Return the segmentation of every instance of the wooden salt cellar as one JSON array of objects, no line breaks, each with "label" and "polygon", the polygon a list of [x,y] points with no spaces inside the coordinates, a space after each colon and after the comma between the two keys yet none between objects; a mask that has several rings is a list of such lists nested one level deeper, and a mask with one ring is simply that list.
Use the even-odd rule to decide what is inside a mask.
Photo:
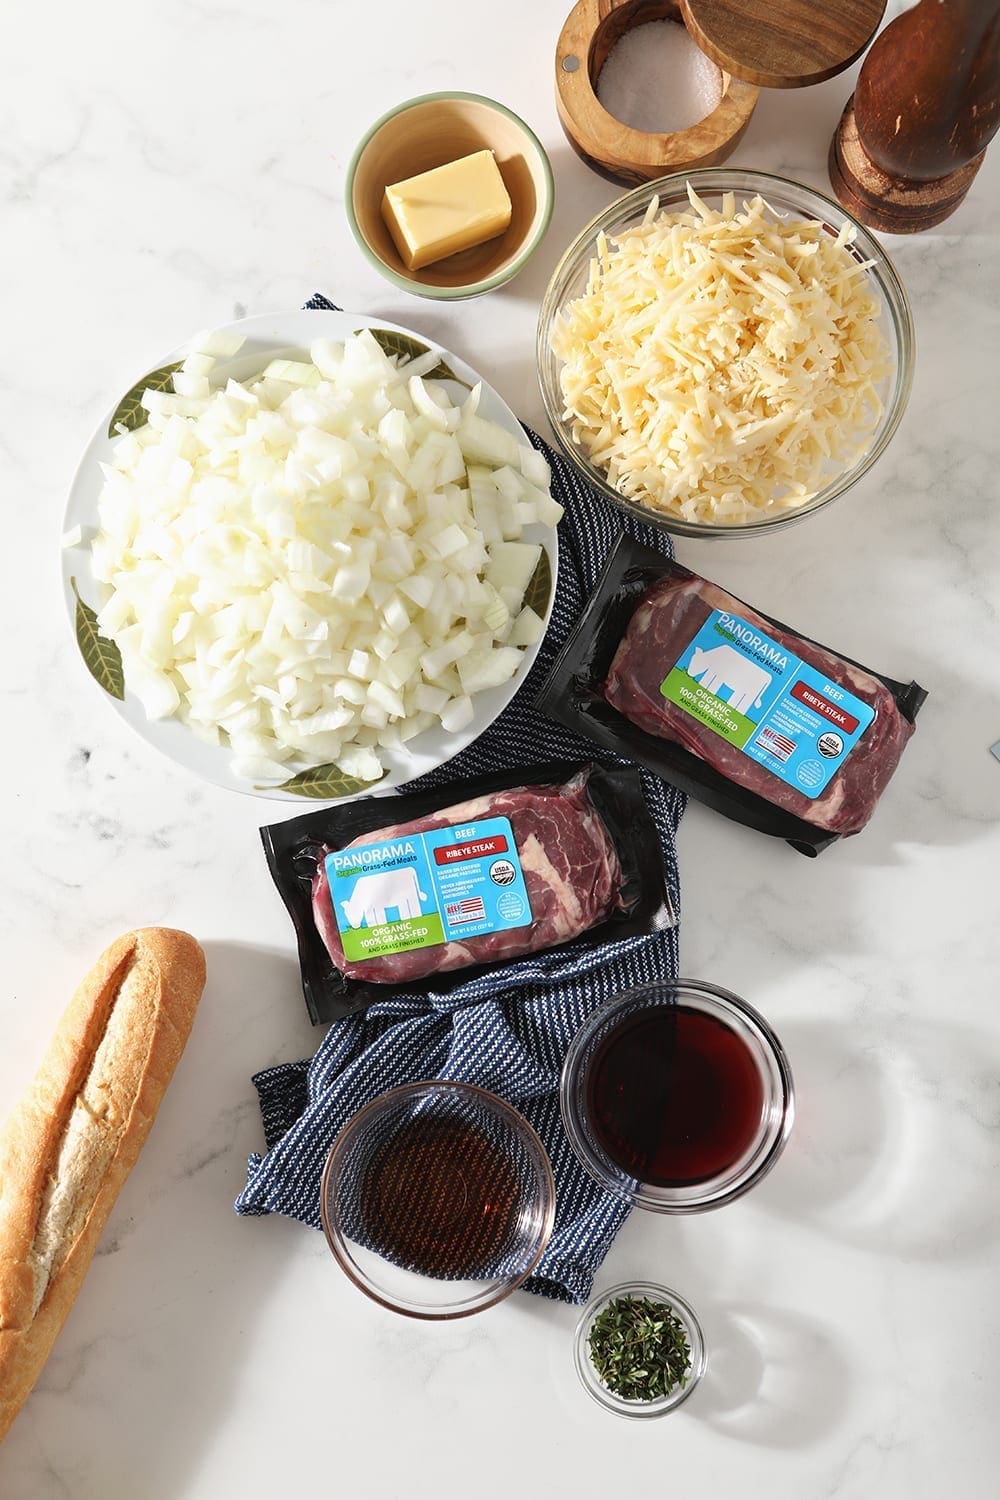
[{"label": "wooden salt cellar", "polygon": [[[559,117],[571,145],[588,165],[616,182],[634,184],[726,160],[745,133],[758,97],[758,86],[797,89],[833,76],[857,58],[873,36],[884,11],[886,0],[719,0],[578,0],[560,33],[556,54],[556,92]],[[616,40],[635,27],[658,20],[678,21],[722,72],[723,97],[718,108],[687,130],[661,134],[636,131],[613,117],[597,100],[598,77]]]},{"label": "wooden salt cellar", "polygon": [[867,226],[896,233],[921,231],[946,219],[962,202],[985,156],[985,149],[1000,125],[1000,0],[924,0],[892,22],[872,46],[831,144],[829,167],[832,186],[841,203]]},{"label": "wooden salt cellar", "polygon": [[616,182],[633,186],[675,172],[717,164],[729,156],[745,132],[757,100],[758,89],[722,72],[723,95],[720,105],[704,119],[685,130],[660,134],[637,131],[615,118],[599,102],[596,92],[597,79],[615,42],[628,31],[647,22],[666,20],[683,24],[680,5],[673,0],[578,0],[562,29],[556,49],[556,100],[559,117],[568,140],[581,158],[598,173]]}]

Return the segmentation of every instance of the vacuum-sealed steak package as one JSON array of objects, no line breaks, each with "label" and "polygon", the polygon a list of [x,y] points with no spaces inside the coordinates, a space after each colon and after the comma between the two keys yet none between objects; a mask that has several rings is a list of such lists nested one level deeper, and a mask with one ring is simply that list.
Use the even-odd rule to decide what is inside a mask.
[{"label": "vacuum-sealed steak package", "polygon": [[915,683],[904,684],[877,674],[788,628],[652,549],[623,536],[610,556],[594,596],[553,666],[536,703],[541,711],[620,754],[628,755],[731,818],[789,842],[801,852],[814,855],[840,837],[857,833],[866,825],[899,761],[927,692]]},{"label": "vacuum-sealed steak package", "polygon": [[659,842],[635,768],[591,765],[540,768],[482,776],[431,791],[365,799],[339,807],[324,808],[261,830],[269,867],[296,926],[307,1006],[314,1021],[328,1020],[366,1006],[389,988],[421,992],[455,986],[474,972],[582,941],[594,946],[611,939],[655,931],[673,922]]}]

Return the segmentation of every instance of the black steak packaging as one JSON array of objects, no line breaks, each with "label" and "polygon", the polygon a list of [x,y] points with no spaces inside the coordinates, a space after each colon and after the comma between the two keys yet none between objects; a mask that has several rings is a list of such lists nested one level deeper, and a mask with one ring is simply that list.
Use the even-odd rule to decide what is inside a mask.
[{"label": "black steak packaging", "polygon": [[313,1023],[332,1021],[397,993],[447,993],[483,974],[503,976],[504,983],[557,983],[600,959],[605,945],[667,929],[677,921],[668,890],[659,835],[646,803],[637,767],[591,763],[535,766],[481,775],[436,787],[326,806],[260,829],[268,866],[296,930],[305,1003]]},{"label": "black steak packaging", "polygon": [[539,711],[616,754],[635,760],[728,818],[786,842],[810,857],[865,826],[900,759],[926,695],[925,689],[878,674],[785,626],[651,548],[622,535],[609,556],[592,597],[552,667],[535,702]]}]

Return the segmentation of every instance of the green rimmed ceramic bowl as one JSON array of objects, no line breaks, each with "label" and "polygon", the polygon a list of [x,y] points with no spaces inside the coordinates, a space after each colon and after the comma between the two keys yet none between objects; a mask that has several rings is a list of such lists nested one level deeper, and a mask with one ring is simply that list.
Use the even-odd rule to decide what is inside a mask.
[{"label": "green rimmed ceramic bowl", "polygon": [[[366,258],[389,282],[417,295],[443,300],[457,300],[480,295],[510,281],[525,266],[544,237],[552,213],[554,186],[550,163],[537,137],[519,117],[497,102],[475,94],[449,91],[428,94],[405,101],[376,121],[358,144],[348,168],[345,192],[346,211],[353,234]],[[506,232],[492,240],[415,271],[408,270],[399,255],[380,211],[385,187],[484,148],[493,151],[512,203],[513,214]]]}]

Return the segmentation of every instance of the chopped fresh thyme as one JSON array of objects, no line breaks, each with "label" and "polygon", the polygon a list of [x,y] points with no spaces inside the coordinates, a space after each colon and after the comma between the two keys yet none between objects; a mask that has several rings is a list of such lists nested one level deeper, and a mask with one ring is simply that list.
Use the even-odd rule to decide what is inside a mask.
[{"label": "chopped fresh thyme", "polygon": [[648,1297],[638,1298],[618,1296],[605,1306],[593,1321],[588,1340],[592,1363],[602,1383],[612,1392],[628,1400],[653,1401],[686,1384],[691,1365],[691,1353],[684,1325],[669,1304]]}]

